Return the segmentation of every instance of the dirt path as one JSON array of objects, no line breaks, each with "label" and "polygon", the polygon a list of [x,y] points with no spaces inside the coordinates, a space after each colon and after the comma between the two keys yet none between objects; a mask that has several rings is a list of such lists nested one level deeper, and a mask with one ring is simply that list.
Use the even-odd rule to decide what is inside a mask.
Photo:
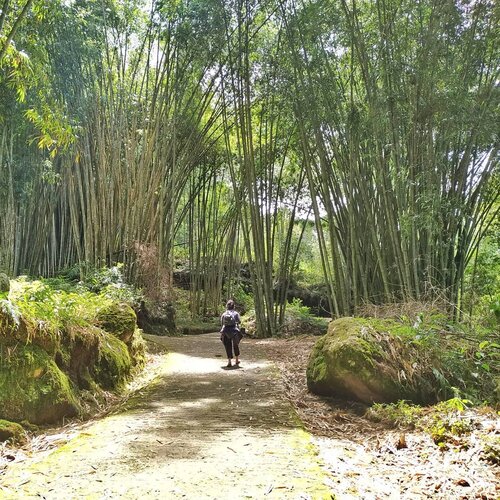
[{"label": "dirt path", "polygon": [[0,480],[0,498],[90,499],[185,498],[193,499],[276,498],[311,499],[332,498],[327,478],[310,435],[303,430],[284,393],[276,367],[265,358],[264,351],[256,344],[243,344],[242,349],[242,364],[240,369],[224,370],[225,360],[221,355],[223,350],[217,333],[194,337],[154,338],[171,351],[156,383],[129,403],[127,410],[83,426],[77,435],[66,444],[47,456],[33,458],[11,466]]}]

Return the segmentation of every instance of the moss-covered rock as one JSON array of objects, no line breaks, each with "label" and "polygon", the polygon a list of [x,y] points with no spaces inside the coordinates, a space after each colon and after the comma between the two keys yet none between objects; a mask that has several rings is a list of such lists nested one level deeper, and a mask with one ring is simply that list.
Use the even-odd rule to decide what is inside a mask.
[{"label": "moss-covered rock", "polygon": [[98,399],[103,390],[118,388],[128,375],[132,365],[140,367],[145,364],[145,344],[136,324],[136,314],[130,306],[116,302],[112,303],[107,295],[100,298],[87,293],[78,294],[60,289],[54,290],[45,283],[13,280],[9,297],[0,295],[0,418],[15,421],[28,421],[39,424],[54,423],[66,416],[76,415],[90,393]]},{"label": "moss-covered rock", "polygon": [[130,372],[132,364],[127,345],[119,339],[113,335],[108,334],[102,339],[99,352],[99,357],[96,362],[94,368],[94,378],[101,387],[108,389],[113,389],[121,385],[126,379]]},{"label": "moss-covered rock", "polygon": [[99,357],[102,340],[107,334],[99,328],[92,326],[87,326],[83,327],[74,327],[67,329],[64,333],[60,351],[57,352],[55,358],[57,364],[64,372],[68,374],[73,382],[81,389],[89,389],[95,386],[90,371]]},{"label": "moss-covered rock", "polygon": [[414,361],[418,358],[397,334],[405,327],[395,322],[354,318],[342,318],[330,323],[327,334],[317,341],[311,353],[307,370],[307,383],[310,390],[316,393],[351,400],[357,400],[370,404],[376,402],[388,403],[403,399],[419,402],[430,402],[436,399],[431,383],[425,381],[425,377],[415,377],[412,372],[413,367],[404,360]]},{"label": "moss-covered rock", "polygon": [[5,296],[9,293],[10,289],[10,281],[8,276],[4,273],[0,273],[0,297]]},{"label": "moss-covered rock", "polygon": [[16,421],[28,420],[36,424],[52,423],[59,421],[64,417],[75,416],[79,411],[79,405],[72,386],[69,379],[57,366],[51,356],[39,346],[18,344],[13,347],[0,345],[1,352],[0,359],[0,418]]},{"label": "moss-covered rock", "polygon": [[174,334],[177,332],[175,308],[172,303],[165,302],[154,304],[142,301],[137,315],[138,326],[145,332],[151,334],[162,336],[170,334]]},{"label": "moss-covered rock", "polygon": [[4,345],[15,345],[19,343],[26,344],[31,343],[39,346],[52,354],[56,352],[60,341],[60,336],[44,327],[44,323],[40,322],[36,323],[22,316],[15,306],[8,300],[0,300],[0,343]]},{"label": "moss-covered rock", "polygon": [[26,434],[24,428],[20,424],[13,422],[5,420],[0,419],[0,442],[10,441],[10,442],[18,444],[23,444],[26,440]]},{"label": "moss-covered rock", "polygon": [[97,318],[102,329],[118,337],[122,342],[127,343],[130,341],[136,328],[137,318],[135,312],[129,305],[121,303],[113,303],[108,306],[100,310]]},{"label": "moss-covered rock", "polygon": [[145,366],[146,360],[146,343],[142,335],[142,330],[137,328],[134,333],[131,340],[127,345],[131,359],[132,365],[135,367],[141,368]]}]

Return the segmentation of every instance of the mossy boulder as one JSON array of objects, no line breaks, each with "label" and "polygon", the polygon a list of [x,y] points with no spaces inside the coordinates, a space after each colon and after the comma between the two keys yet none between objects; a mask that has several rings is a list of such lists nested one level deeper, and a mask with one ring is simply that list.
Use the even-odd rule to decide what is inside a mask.
[{"label": "mossy boulder", "polygon": [[327,334],[318,340],[311,353],[307,369],[307,386],[313,392],[342,399],[356,400],[369,404],[376,402],[387,403],[405,399],[417,402],[433,402],[436,398],[432,385],[424,377],[415,375],[415,363],[411,364],[418,356],[411,348],[402,341],[400,335],[403,325],[387,320],[371,320],[363,318],[341,318],[330,323]]},{"label": "mossy boulder", "polygon": [[148,303],[142,300],[137,316],[138,326],[146,333],[162,336],[176,333],[177,329],[176,324],[176,315],[174,305],[168,302]]},{"label": "mossy boulder", "polygon": [[99,357],[100,348],[103,338],[110,335],[99,328],[92,326],[77,326],[66,329],[61,344],[61,348],[56,354],[55,359],[57,364],[64,372],[68,374],[71,380],[81,389],[91,389],[94,385],[90,371]]},{"label": "mossy boulder", "polygon": [[39,346],[18,344],[13,347],[1,345],[0,362],[0,418],[16,421],[28,420],[33,423],[40,424],[50,423],[61,421],[63,417],[68,417],[78,415],[80,408],[73,387],[68,377],[58,367],[50,355]]},{"label": "mossy boulder", "polygon": [[26,344],[31,343],[41,347],[52,354],[56,352],[60,339],[59,335],[45,328],[43,322],[36,323],[25,318],[21,314],[14,305],[8,300],[0,300],[0,342],[4,345],[15,345],[19,343]]},{"label": "mossy boulder", "polygon": [[146,362],[146,343],[142,335],[142,329],[137,328],[134,333],[130,341],[127,345],[131,359],[132,365],[135,367],[143,368]]},{"label": "mossy boulder", "polygon": [[94,378],[100,386],[106,389],[113,389],[121,385],[126,379],[130,372],[132,365],[131,358],[126,344],[113,335],[108,334],[102,339],[99,351],[99,356],[93,369],[94,373]]},{"label": "mossy boulder", "polygon": [[107,332],[112,334],[119,338],[122,342],[127,343],[130,341],[136,328],[137,320],[136,314],[132,308],[129,305],[121,303],[113,303],[108,306],[100,310],[97,318],[101,328]]},{"label": "mossy boulder", "polygon": [[26,434],[24,428],[20,424],[6,420],[0,419],[0,442],[10,441],[10,442],[18,444],[23,444],[26,440]]},{"label": "mossy boulder", "polygon": [[8,295],[8,294],[10,290],[10,280],[8,276],[4,273],[0,273],[0,297]]}]

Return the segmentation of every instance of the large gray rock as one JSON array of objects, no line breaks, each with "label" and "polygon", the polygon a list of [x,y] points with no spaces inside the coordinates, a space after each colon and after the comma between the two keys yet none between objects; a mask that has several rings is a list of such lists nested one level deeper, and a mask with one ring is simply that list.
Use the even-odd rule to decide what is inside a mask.
[{"label": "large gray rock", "polygon": [[320,394],[350,400],[356,400],[369,404],[376,402],[393,402],[404,399],[420,402],[428,402],[436,399],[432,385],[432,372],[428,378],[419,374],[411,366],[413,355],[412,349],[402,341],[400,336],[390,332],[394,329],[409,328],[390,321],[372,320],[361,318],[341,318],[330,323],[327,334],[317,341],[311,353],[307,369],[307,385],[311,391]]}]

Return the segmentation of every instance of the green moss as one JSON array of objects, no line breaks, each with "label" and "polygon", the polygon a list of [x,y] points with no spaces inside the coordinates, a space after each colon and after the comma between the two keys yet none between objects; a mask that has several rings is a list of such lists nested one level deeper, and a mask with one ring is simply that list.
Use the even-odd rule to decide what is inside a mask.
[{"label": "green moss", "polygon": [[75,416],[79,411],[79,406],[72,386],[68,378],[57,366],[48,353],[38,346],[19,344],[13,347],[2,346],[2,354],[0,364],[0,408],[2,408],[2,416],[8,420],[19,421],[26,419],[36,424],[50,423],[61,420],[64,416]]},{"label": "green moss", "polygon": [[129,353],[131,358],[132,365],[136,367],[141,368],[145,366],[146,360],[146,343],[142,336],[142,330],[136,329],[128,346]]},{"label": "green moss", "polygon": [[5,345],[15,345],[18,343],[26,344],[31,343],[38,345],[48,352],[55,353],[58,347],[60,339],[59,332],[49,329],[45,322],[30,318],[27,318],[22,315],[16,304],[8,300],[0,300],[0,342]]},{"label": "green moss", "polygon": [[327,374],[327,368],[325,359],[322,353],[324,345],[326,338],[322,337],[315,345],[311,353],[306,373],[308,382],[311,381],[312,385],[320,383],[324,380]]},{"label": "green moss", "polygon": [[403,345],[397,337],[388,332],[398,330],[390,320],[370,320],[363,318],[342,318],[330,323],[328,333],[315,346],[311,354],[307,374],[307,380],[309,389],[320,394],[343,398],[360,400],[367,403],[378,402],[389,402],[401,399],[411,399],[415,397],[414,389],[399,379],[399,375],[403,369],[399,364],[398,353],[402,354],[404,350]]},{"label": "green moss", "polygon": [[20,424],[5,420],[0,419],[0,442],[9,441],[18,444],[23,444],[26,440],[26,434],[23,428]]},{"label": "green moss", "polygon": [[128,304],[112,303],[98,312],[97,319],[101,328],[107,332],[116,336],[125,343],[128,343],[132,337],[136,328],[137,317],[133,309]]},{"label": "green moss", "polygon": [[89,371],[99,357],[99,351],[102,340],[107,334],[95,326],[78,326],[68,328],[64,333],[62,347],[59,352],[55,355],[55,360],[60,368],[67,372],[73,382],[81,389],[90,389],[95,385]]},{"label": "green moss", "polygon": [[94,377],[98,384],[104,388],[109,389],[113,389],[121,385],[129,374],[132,364],[130,356],[126,345],[115,336],[107,334],[102,340],[99,350],[99,356],[94,367]]},{"label": "green moss", "polygon": [[359,324],[363,325],[375,331],[386,333],[394,337],[413,338],[417,331],[411,326],[391,319],[383,318],[385,319],[375,318],[352,318]]},{"label": "green moss", "polygon": [[7,275],[3,273],[0,273],[0,299],[7,299],[10,289],[10,281]]}]

